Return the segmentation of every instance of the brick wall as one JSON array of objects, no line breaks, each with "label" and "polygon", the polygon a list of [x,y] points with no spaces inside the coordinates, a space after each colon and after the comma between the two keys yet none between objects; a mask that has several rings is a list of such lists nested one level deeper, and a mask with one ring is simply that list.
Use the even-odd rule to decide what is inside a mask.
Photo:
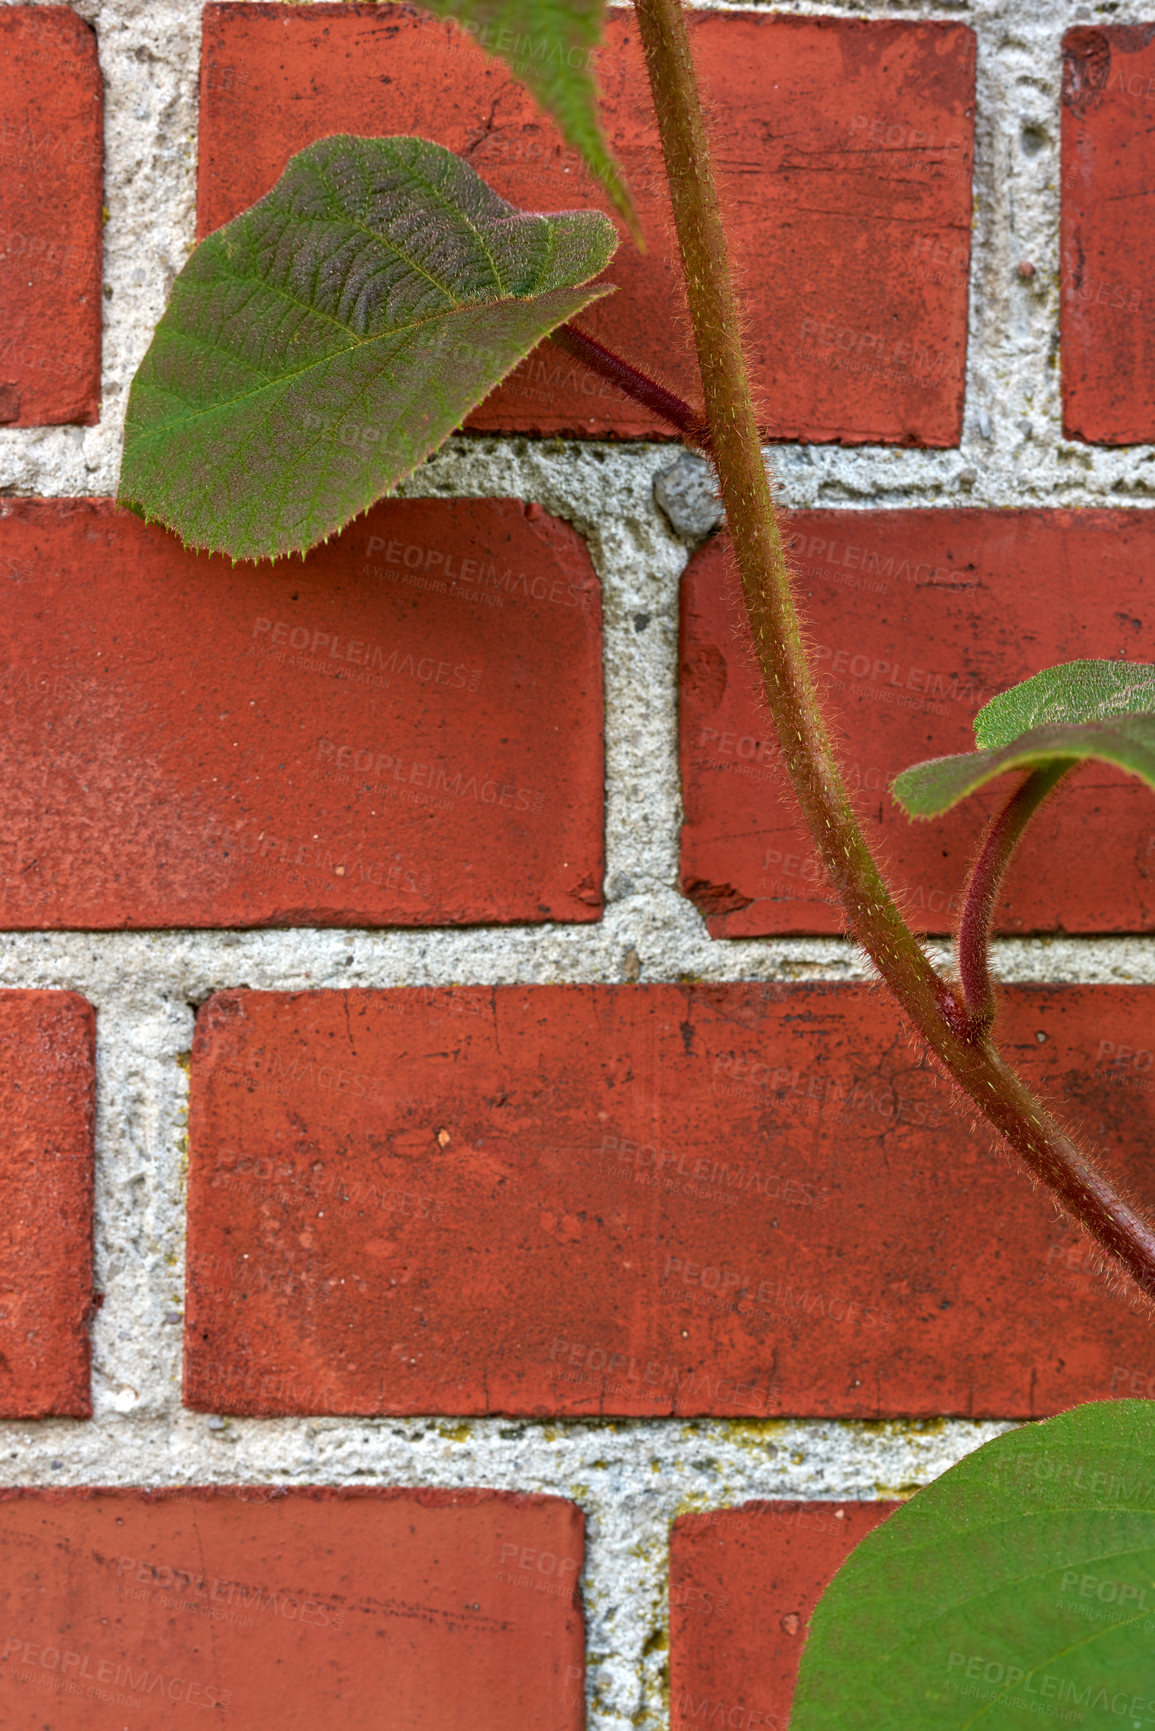
[{"label": "brick wall", "polygon": [[[547,344],[403,491],[301,565],[233,569],[111,510],[126,387],[191,243],[267,188],[292,150],[333,131],[421,131],[463,151],[508,196],[539,207],[595,200],[550,129],[475,48],[400,8],[86,2],[0,11],[0,1479],[0,1697],[5,1725],[150,1726],[164,1701],[240,1724],[783,1727],[809,1610],[848,1548],[902,1496],[1007,1424],[1112,1394],[1155,1394],[1148,1328],[1104,1282],[1091,1251],[960,1116],[849,950],[790,806],[740,638],[725,551],[669,505],[677,447]],[[972,839],[965,818],[915,832],[896,822],[883,789],[906,762],[960,747],[985,696],[1054,658],[1154,655],[1149,503],[1155,327],[1147,262],[1155,24],[1094,25],[1089,6],[960,8],[697,10],[694,29],[752,308],[750,334],[807,613],[856,794],[914,922],[945,934]],[[1036,828],[998,914],[1007,1045],[1150,1197],[1155,809],[1137,784],[1090,772]],[[631,16],[611,22],[608,122],[654,235],[645,261],[623,247],[603,334],[679,377],[679,306]]]}]

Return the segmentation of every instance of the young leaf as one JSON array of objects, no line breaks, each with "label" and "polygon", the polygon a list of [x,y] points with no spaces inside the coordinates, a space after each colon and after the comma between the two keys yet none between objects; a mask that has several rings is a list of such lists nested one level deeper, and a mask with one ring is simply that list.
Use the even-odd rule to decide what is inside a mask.
[{"label": "young leaf", "polygon": [[566,141],[581,154],[593,174],[603,183],[640,246],[641,230],[621,169],[610,151],[598,119],[596,82],[592,69],[592,52],[602,38],[605,0],[422,0],[424,7],[439,17],[455,19],[485,50],[502,58],[520,81],[524,82],[542,107],[556,119]]},{"label": "young leaf", "polygon": [[1000,750],[965,754],[930,760],[902,772],[892,784],[893,795],[912,818],[929,819],[942,814],[991,780],[1012,770],[1034,770],[1060,759],[1074,762],[1098,758],[1136,775],[1155,788],[1155,715],[1123,716],[1116,722],[1077,726],[1048,726],[1034,729]]},{"label": "young leaf", "polygon": [[270,194],[198,246],[174,284],[172,296],[134,381],[128,405],[120,501],[175,528],[188,544],[251,559],[304,550],[340,528],[415,468],[541,339],[609,289],[579,286],[604,269],[618,244],[613,222],[599,212],[527,215],[503,200],[452,152],[417,138],[368,139],[338,136],[322,140],[295,156]]},{"label": "young leaf", "polygon": [[1080,660],[1048,669],[994,697],[976,716],[973,724],[979,752],[930,760],[902,772],[891,785],[894,796],[912,818],[930,819],[941,814],[994,778],[1015,769],[1035,770],[1059,759],[1072,764],[1090,758],[1107,761],[1155,785],[1155,665],[1113,661]]},{"label": "young leaf", "polygon": [[1024,1713],[1078,1724],[1149,1724],[1155,1712],[1152,1634],[1155,1629],[1155,1402],[1121,1401],[1089,1404],[989,1442],[914,1497],[861,1543],[840,1570],[816,1610],[802,1662],[789,1731],[942,1731],[979,1725],[1003,1728]]},{"label": "young leaf", "polygon": [[973,725],[977,745],[987,750],[1010,744],[1027,731],[1051,723],[1073,724],[1105,720],[1116,715],[1155,712],[1155,665],[1103,660],[1080,660],[1047,669],[994,697],[976,715]]}]

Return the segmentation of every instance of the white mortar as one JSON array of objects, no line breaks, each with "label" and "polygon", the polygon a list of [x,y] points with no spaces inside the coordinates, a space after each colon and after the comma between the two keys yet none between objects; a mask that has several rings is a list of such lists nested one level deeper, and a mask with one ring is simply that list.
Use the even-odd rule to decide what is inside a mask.
[{"label": "white mortar", "polygon": [[[707,1421],[563,1422],[392,1420],[211,1421],[179,1407],[180,1327],[163,1319],[183,1308],[183,1126],[194,1006],[215,989],[616,980],[733,979],[865,978],[860,958],[837,939],[711,943],[696,909],[677,893],[676,595],[685,553],[652,503],[651,480],[672,447],[457,439],[406,490],[535,498],[586,534],[605,589],[608,912],[601,926],[447,931],[13,935],[0,937],[0,984],[70,987],[98,1008],[97,1286],[106,1296],[94,1326],[96,1419],[0,1424],[0,1481],[7,1484],[346,1483],[488,1486],[575,1496],[590,1516],[587,1576],[591,1727],[656,1726],[665,1723],[664,1653],[643,1649],[666,1622],[664,1576],[669,1519],[681,1508],[715,1506],[751,1496],[877,1497],[926,1482],[1002,1426],[970,1423],[890,1424]],[[778,11],[964,20],[979,38],[975,218],[966,421],[961,450],[783,448],[774,456],[788,507],[1148,503],[1155,488],[1155,448],[1088,449],[1061,438],[1057,339],[1059,43],[1064,28],[1099,14],[1052,0],[993,0],[969,7],[780,4]],[[114,492],[126,389],[193,239],[200,4],[80,0],[75,9],[98,28],[106,97],[104,420],[94,429],[0,430],[0,490],[59,495]],[[1155,981],[1155,939],[1002,941],[998,967],[1008,980]],[[1025,125],[1042,129],[1040,149],[1023,148]],[[1037,272],[1026,284],[1015,269],[1026,258]]]}]

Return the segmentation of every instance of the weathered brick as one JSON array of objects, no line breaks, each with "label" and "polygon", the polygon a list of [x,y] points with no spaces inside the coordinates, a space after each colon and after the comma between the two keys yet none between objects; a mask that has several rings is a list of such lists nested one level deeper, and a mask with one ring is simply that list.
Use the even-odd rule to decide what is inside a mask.
[{"label": "weathered brick", "polygon": [[[1094,1256],[1017,1167],[989,1147],[907,1037],[888,1001],[866,987],[731,986],[520,987],[291,994],[221,993],[199,1013],[192,1065],[185,1398],[192,1407],[233,1413],[798,1414],[871,1417],[952,1413],[1034,1417],[1149,1377],[1148,1322],[1096,1274]],[[1155,1098],[1151,987],[1037,987],[1008,990],[999,1043],[1106,1149],[1109,1167],[1147,1196]]]},{"label": "weathered brick", "polygon": [[685,1515],[673,1525],[670,1553],[670,1731],[698,1731],[714,1725],[732,1731],[781,1731],[787,1724],[802,1650],[815,1605],[850,1551],[896,1507],[894,1503],[757,1501],[700,1515]]},{"label": "weathered brick", "polygon": [[[950,446],[959,442],[964,387],[973,141],[974,37],[960,24],[692,13],[694,56],[717,125],[718,161],[743,285],[756,386],[767,395],[772,437]],[[396,6],[326,8],[325,15],[292,6],[213,4],[205,12],[199,171],[199,230],[208,233],[268,191],[292,153],[329,133],[417,133],[465,155],[497,190],[523,208],[609,207],[509,70],[453,28]],[[606,129],[632,181],[650,246],[644,259],[626,238],[607,274],[620,291],[581,316],[580,325],[684,393],[695,394],[697,377],[636,23],[622,12],[611,15],[600,65]],[[670,428],[546,344],[467,423],[478,430],[669,437]]]},{"label": "weathered brick", "polygon": [[[850,792],[907,917],[922,931],[953,931],[974,850],[989,816],[1010,796],[1011,781],[999,782],[939,821],[912,824],[889,795],[890,782],[900,770],[925,759],[974,749],[973,715],[995,693],[1054,663],[1085,657],[1148,659],[1155,620],[1155,516],[1147,512],[945,511],[801,512],[788,519],[801,608]],[[683,578],[680,725],[684,810],[681,887],[699,906],[714,937],[840,931],[843,915],[798,813],[761,692],[728,544],[720,537],[694,555]],[[1143,784],[1103,765],[1087,765],[1038,814],[1007,877],[996,919],[1000,931],[1130,932],[1155,926],[1155,809]]]},{"label": "weathered brick", "polygon": [[102,88],[95,33],[69,6],[0,7],[0,306],[0,424],[26,426],[97,421],[100,395],[102,239]]},{"label": "weathered brick", "polygon": [[96,1022],[91,1006],[77,994],[46,990],[0,991],[0,1418],[29,1418],[53,1415],[83,1418],[91,1415],[89,1325],[93,1304],[94,1051]]},{"label": "weathered brick", "polygon": [[314,1731],[323,1726],[369,1731],[388,1725],[412,1731],[578,1731],[584,1722],[583,1621],[577,1584],[583,1561],[583,1518],[576,1506],[561,1499],[481,1491],[278,1489],[0,1492],[0,1720],[12,1731],[110,1731],[184,1723],[229,1723],[254,1731]]},{"label": "weathered brick", "polygon": [[0,620],[0,774],[6,797],[0,844],[0,924],[10,929],[333,924],[374,926],[599,918],[601,908],[603,788],[600,593],[585,546],[571,527],[514,500],[385,502],[301,562],[241,566],[184,551],[176,538],[102,501],[0,502],[0,555],[12,575]]},{"label": "weathered brick", "polygon": [[1077,26],[1064,36],[1061,141],[1061,351],[1064,433],[1091,443],[1130,445],[1155,439],[1155,161],[1155,37],[1150,24]]}]

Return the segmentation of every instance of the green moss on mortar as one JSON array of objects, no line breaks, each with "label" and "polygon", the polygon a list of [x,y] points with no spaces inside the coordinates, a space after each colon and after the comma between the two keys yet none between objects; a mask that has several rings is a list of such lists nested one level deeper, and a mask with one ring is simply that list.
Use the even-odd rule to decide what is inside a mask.
[{"label": "green moss on mortar", "polygon": [[773,1437],[782,1435],[788,1428],[787,1421],[779,1419],[739,1419],[725,1421],[724,1435],[740,1447],[751,1449],[763,1446]]}]

